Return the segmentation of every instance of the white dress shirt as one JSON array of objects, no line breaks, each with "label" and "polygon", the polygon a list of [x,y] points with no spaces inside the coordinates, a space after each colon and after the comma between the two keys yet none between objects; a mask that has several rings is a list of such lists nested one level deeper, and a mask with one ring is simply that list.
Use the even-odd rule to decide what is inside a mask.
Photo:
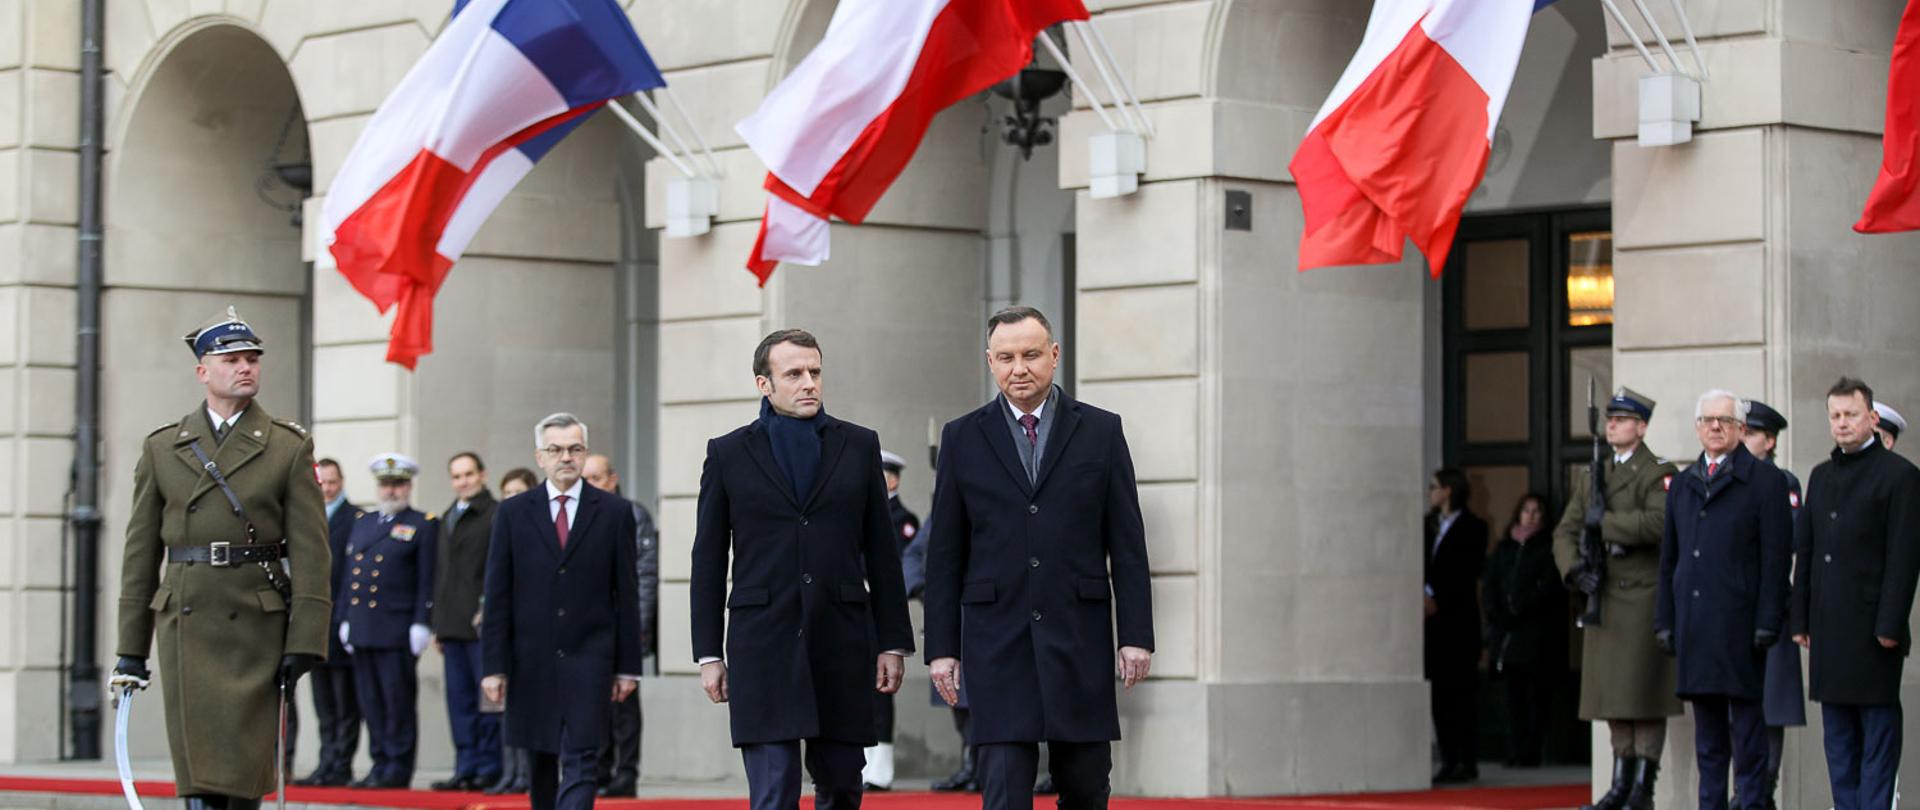
[{"label": "white dress shirt", "polygon": [[229,418],[222,418],[208,406],[206,411],[217,436],[222,429],[231,428],[246,411],[245,406],[237,411]]},{"label": "white dress shirt", "polygon": [[1031,415],[1037,419],[1041,417],[1045,406],[1050,396],[1047,398],[1043,398],[1040,404],[1029,414],[1024,413],[1012,404],[1011,400],[1004,397],[1003,398],[1016,421],[1025,415]]},{"label": "white dress shirt", "polygon": [[574,526],[583,485],[581,479],[576,479],[569,489],[562,491],[557,489],[550,478],[545,485],[549,500],[549,515],[551,520],[557,523],[558,517],[562,504],[557,498],[562,495],[568,496],[564,506],[567,511],[567,526]]}]

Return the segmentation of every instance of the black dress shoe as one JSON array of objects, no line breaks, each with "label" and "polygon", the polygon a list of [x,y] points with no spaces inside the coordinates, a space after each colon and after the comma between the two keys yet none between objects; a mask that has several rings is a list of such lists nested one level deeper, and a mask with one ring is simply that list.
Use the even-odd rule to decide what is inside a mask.
[{"label": "black dress shoe", "polygon": [[617,777],[599,788],[597,795],[603,797],[637,797],[637,780],[627,777]]},{"label": "black dress shoe", "polygon": [[477,780],[465,775],[456,774],[446,780],[433,782],[429,786],[432,791],[469,791],[475,789]]},{"label": "black dress shoe", "polygon": [[514,780],[506,792],[510,794],[526,794],[530,792],[530,775],[522,775]]},{"label": "black dress shoe", "polygon": [[1461,768],[1451,763],[1442,766],[1432,778],[1432,783],[1437,785],[1446,784],[1455,784],[1465,781]]},{"label": "black dress shoe", "polygon": [[890,786],[884,786],[869,782],[863,782],[863,790],[866,792],[887,792],[891,790]]}]

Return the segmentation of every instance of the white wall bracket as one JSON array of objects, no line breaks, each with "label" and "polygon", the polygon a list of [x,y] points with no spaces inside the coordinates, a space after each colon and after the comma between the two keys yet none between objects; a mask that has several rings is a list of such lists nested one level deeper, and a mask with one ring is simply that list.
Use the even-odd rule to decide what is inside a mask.
[{"label": "white wall bracket", "polygon": [[1633,5],[1667,59],[1668,66],[1663,68],[1646,46],[1633,26],[1614,0],[1601,0],[1602,5],[1624,33],[1652,72],[1640,78],[1638,86],[1639,117],[1637,143],[1643,147],[1671,146],[1691,142],[1694,125],[1701,120],[1701,85],[1708,77],[1707,68],[1681,0],[1669,0],[1690,51],[1697,76],[1687,71],[1670,41],[1643,0],[1632,0]]},{"label": "white wall bracket", "polygon": [[1089,143],[1089,196],[1094,199],[1106,199],[1129,195],[1137,191],[1139,178],[1145,169],[1145,142],[1139,133],[1125,130],[1107,130],[1090,135]]},{"label": "white wall bracket", "polygon": [[1135,192],[1146,167],[1145,139],[1154,136],[1154,129],[1129,82],[1112,55],[1104,37],[1091,20],[1063,23],[1078,35],[1086,55],[1093,63],[1124,124],[1108,112],[1102,98],[1076,69],[1047,33],[1043,32],[1036,38],[1061,67],[1075,87],[1086,96],[1093,110],[1107,128],[1090,136],[1088,147],[1090,196],[1097,200],[1129,195]]},{"label": "white wall bracket", "polygon": [[658,89],[699,144],[701,152],[699,158],[669,117],[644,92],[633,94],[634,99],[667,136],[666,141],[644,125],[616,99],[609,101],[607,106],[624,125],[676,169],[681,176],[667,180],[667,203],[665,235],[669,238],[697,237],[710,232],[713,218],[718,214],[718,181],[724,173],[706,141],[671,91],[665,86]]},{"label": "white wall bracket", "polygon": [[712,220],[718,214],[718,198],[717,185],[710,177],[673,177],[667,180],[665,234],[668,238],[683,238],[700,236],[710,232]]}]

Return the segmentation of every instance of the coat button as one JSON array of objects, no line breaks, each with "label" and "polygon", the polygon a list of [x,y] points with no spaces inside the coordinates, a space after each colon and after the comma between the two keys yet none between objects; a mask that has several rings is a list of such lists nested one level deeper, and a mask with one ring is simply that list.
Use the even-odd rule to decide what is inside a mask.
[{"label": "coat button", "polygon": [[371,600],[367,603],[369,608],[377,608],[378,604],[377,600]]},{"label": "coat button", "polygon": [[377,593],[378,588],[377,584],[372,586],[370,586],[368,590],[370,594],[373,593]]},{"label": "coat button", "polygon": [[1695,558],[1699,558],[1701,555],[1699,550],[1694,550],[1691,555]]},{"label": "coat button", "polygon": [[192,614],[193,610],[192,606],[188,605],[189,606],[183,606],[181,612],[182,615],[188,615]]},{"label": "coat button", "polygon": [[563,575],[568,571],[564,566],[557,569],[557,573]]},{"label": "coat button", "polygon": [[374,559],[376,563],[383,562],[384,560],[384,555],[376,554]]},{"label": "coat button", "polygon": [[359,590],[361,587],[361,583],[357,582],[353,582],[349,587],[353,590]]},{"label": "coat button", "polygon": [[1030,504],[1028,510],[1029,514],[1035,514],[1039,511],[1039,507],[1035,504]]},{"label": "coat button", "polygon": [[1038,568],[1040,565],[1040,560],[1036,557],[1032,557],[1029,561],[1030,568]]},{"label": "coat button", "polygon": [[1824,554],[1823,557],[1823,561],[1828,563],[1832,563],[1832,558],[1831,554]]},{"label": "coat button", "polygon": [[376,578],[380,576],[382,570],[376,569],[371,572],[371,576]]},{"label": "coat button", "polygon": [[562,649],[556,649],[556,656],[561,658],[565,658],[565,651]]},{"label": "coat button", "polygon": [[1707,518],[1707,513],[1705,510],[1701,510],[1698,516],[1701,518]]},{"label": "coat button", "polygon": [[353,567],[352,572],[355,576],[362,574],[362,569],[359,567]]},{"label": "coat button", "polygon": [[1700,596],[1700,592],[1697,589],[1692,591],[1692,597],[1697,598]]},{"label": "coat button", "polygon": [[187,508],[188,513],[193,513],[197,512],[197,504],[191,505]]},{"label": "coat button", "polygon": [[354,555],[354,559],[356,562],[364,559],[364,553],[359,553]]},{"label": "coat button", "polygon": [[1829,513],[1830,520],[1837,520],[1838,515],[1837,510]]},{"label": "coat button", "polygon": [[800,524],[803,526],[808,526],[810,523],[809,519],[803,516],[800,520]]},{"label": "coat button", "polygon": [[557,611],[557,616],[562,617],[566,616],[566,610],[563,608],[559,608]]},{"label": "coat button", "polygon": [[810,584],[813,582],[813,578],[811,577],[810,573],[803,573],[801,579],[804,584]]},{"label": "coat button", "polygon": [[350,599],[350,604],[353,606],[357,606],[360,604],[360,600],[357,596]]},{"label": "coat button", "polygon": [[1034,610],[1032,613],[1032,619],[1037,622],[1042,620],[1042,613],[1038,610]]}]

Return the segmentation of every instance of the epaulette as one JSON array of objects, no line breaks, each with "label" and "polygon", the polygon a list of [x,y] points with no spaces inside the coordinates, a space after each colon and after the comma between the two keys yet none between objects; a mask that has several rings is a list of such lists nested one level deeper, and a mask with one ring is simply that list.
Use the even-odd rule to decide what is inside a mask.
[{"label": "epaulette", "polygon": [[354,518],[358,519],[364,516],[365,512],[361,510],[356,509],[354,513]]},{"label": "epaulette", "polygon": [[427,521],[433,521],[437,519],[437,514],[432,512],[428,512],[424,514]]},{"label": "epaulette", "polygon": [[167,431],[176,427],[181,423],[177,421],[173,421],[161,425],[153,429],[148,435],[149,438],[160,433],[160,432]]},{"label": "epaulette", "polygon": [[1655,460],[1657,464],[1673,464],[1674,462],[1665,457],[1655,456]]},{"label": "epaulette", "polygon": [[297,423],[290,420],[276,418],[271,421],[275,424],[288,429],[301,437],[306,437],[309,433],[304,427]]}]

